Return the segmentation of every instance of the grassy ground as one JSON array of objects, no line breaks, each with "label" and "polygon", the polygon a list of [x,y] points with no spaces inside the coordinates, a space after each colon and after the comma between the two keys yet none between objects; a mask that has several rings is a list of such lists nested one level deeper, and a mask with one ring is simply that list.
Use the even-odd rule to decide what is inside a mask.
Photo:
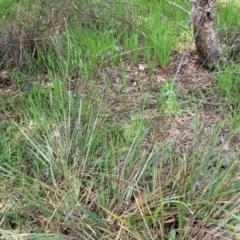
[{"label": "grassy ground", "polygon": [[193,45],[182,63],[177,79],[173,77],[179,65],[180,55],[187,47],[193,35],[190,20],[190,2],[180,0],[170,1],[143,0],[121,1],[70,1],[44,1],[1,1],[1,17],[0,50],[1,62],[0,85],[0,161],[0,239],[169,239],[240,239],[240,177],[239,173],[240,121],[240,69],[238,53],[230,57],[231,47],[239,32],[238,1],[233,1],[217,6],[216,25],[225,48],[224,64],[217,66],[214,72],[209,72],[198,63]]}]

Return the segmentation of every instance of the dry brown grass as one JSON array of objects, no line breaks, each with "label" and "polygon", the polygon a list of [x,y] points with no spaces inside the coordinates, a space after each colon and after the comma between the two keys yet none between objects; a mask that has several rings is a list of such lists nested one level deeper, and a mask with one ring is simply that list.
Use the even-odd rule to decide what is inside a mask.
[{"label": "dry brown grass", "polygon": [[[75,26],[77,31],[82,26],[95,29],[106,24],[111,25],[113,21],[116,27],[121,25],[122,28],[129,27],[134,23],[131,16],[131,6],[127,4],[117,4],[110,1],[100,4],[94,0],[88,1],[81,1],[81,4],[77,1],[62,0],[58,1],[52,0],[51,1],[43,0],[33,4],[26,1],[22,1],[18,3],[12,2],[8,7],[13,10],[8,14],[4,15],[2,22],[0,19],[0,68],[4,69],[9,66],[15,68],[24,69],[28,68],[29,59],[34,60],[39,56],[39,52],[43,53],[48,50],[49,46],[54,46],[55,51],[60,55],[58,46],[61,31],[66,30],[66,26]],[[129,14],[124,15],[123,12],[128,9]]]},{"label": "dry brown grass", "polygon": [[49,44],[58,37],[60,30],[64,25],[66,21],[66,17],[69,1],[44,1],[39,2],[38,4],[31,5],[25,1],[17,4],[13,7],[15,14],[10,14],[6,17],[5,21],[1,23],[0,28],[1,29],[0,34],[1,63],[1,69],[5,68],[10,66],[16,68],[24,69],[28,67],[28,59],[36,59],[38,55],[38,52],[48,47]]}]

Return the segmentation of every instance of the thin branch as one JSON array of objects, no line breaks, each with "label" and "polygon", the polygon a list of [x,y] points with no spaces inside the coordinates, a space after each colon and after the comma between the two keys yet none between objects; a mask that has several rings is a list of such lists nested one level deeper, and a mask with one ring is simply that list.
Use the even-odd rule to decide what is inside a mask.
[{"label": "thin branch", "polygon": [[191,15],[191,13],[182,7],[177,4],[173,2],[171,2],[167,0],[164,0],[170,4],[175,6],[182,10],[190,15]]},{"label": "thin branch", "polygon": [[202,26],[205,19],[207,15],[206,11],[205,13],[202,17],[200,22],[199,23],[196,31],[193,38],[192,39],[190,43],[189,43],[185,52],[181,54],[180,60],[178,66],[177,70],[176,71],[173,80],[174,78],[174,82],[175,81],[182,65],[182,63],[187,53],[191,47],[197,36],[199,31]]}]

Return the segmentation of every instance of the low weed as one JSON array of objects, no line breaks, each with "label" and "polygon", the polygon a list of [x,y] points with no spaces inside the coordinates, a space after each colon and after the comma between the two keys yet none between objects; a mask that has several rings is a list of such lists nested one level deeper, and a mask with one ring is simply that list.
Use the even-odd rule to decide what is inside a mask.
[{"label": "low weed", "polygon": [[168,114],[175,114],[177,111],[177,102],[176,93],[176,89],[174,81],[169,81],[169,83],[166,83],[160,90],[158,100],[158,109]]}]

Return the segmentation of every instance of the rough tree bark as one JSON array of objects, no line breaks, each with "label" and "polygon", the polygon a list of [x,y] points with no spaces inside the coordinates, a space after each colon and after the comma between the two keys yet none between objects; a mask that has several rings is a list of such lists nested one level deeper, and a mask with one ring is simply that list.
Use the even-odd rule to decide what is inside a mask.
[{"label": "rough tree bark", "polygon": [[191,16],[194,27],[195,41],[197,52],[200,59],[204,66],[210,68],[214,67],[214,64],[219,60],[222,50],[220,43],[215,30],[213,21],[214,17],[213,6],[215,0],[190,0],[192,4]]}]

